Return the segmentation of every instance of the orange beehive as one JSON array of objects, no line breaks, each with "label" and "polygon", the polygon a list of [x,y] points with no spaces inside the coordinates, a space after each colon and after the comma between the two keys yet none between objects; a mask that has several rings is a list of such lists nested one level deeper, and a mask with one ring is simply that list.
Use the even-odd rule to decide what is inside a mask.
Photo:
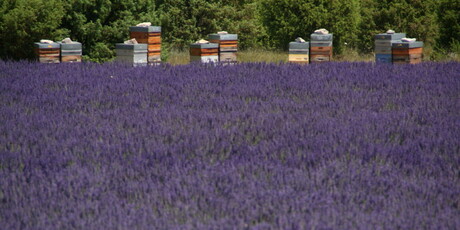
[{"label": "orange beehive", "polygon": [[148,63],[152,64],[161,62],[161,26],[149,26],[145,27],[139,26],[131,26],[130,29],[130,37],[131,39],[135,38],[138,43],[143,44],[147,44],[148,50]]},{"label": "orange beehive", "polygon": [[399,41],[397,42],[392,44],[392,55],[393,63],[400,64],[417,64],[422,62],[423,54],[423,42],[418,41],[410,42],[403,41]]},{"label": "orange beehive", "polygon": [[192,43],[194,44],[190,44],[190,62],[212,63],[218,62],[219,60],[219,44],[215,43]]}]

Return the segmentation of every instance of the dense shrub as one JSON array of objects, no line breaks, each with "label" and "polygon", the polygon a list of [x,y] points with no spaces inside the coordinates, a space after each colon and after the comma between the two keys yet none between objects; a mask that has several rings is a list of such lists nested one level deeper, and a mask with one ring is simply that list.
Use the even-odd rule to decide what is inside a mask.
[{"label": "dense shrub", "polygon": [[187,49],[189,44],[203,38],[207,40],[207,35],[219,31],[224,30],[230,33],[235,33],[239,34],[240,43],[239,44],[240,48],[259,47],[259,38],[264,35],[261,24],[260,26],[255,15],[256,11],[256,6],[255,1],[251,0],[243,1],[221,0],[215,0],[211,1],[199,0],[186,1],[180,0],[174,0],[172,1],[165,1],[160,4],[161,19],[161,23],[164,33],[164,40],[168,43],[172,43],[171,47],[177,49]]},{"label": "dense shrub", "polygon": [[460,9],[460,1],[452,0],[443,0],[440,7],[439,12],[440,30],[440,34],[438,43],[439,47],[447,49],[452,49],[452,51],[457,52],[460,56],[460,13],[459,15]]},{"label": "dense shrub", "polygon": [[327,28],[330,32],[334,34],[334,52],[341,53],[345,43],[352,45],[357,42],[357,38],[359,17],[359,8],[358,1],[320,1],[312,0],[306,1],[284,0],[262,0],[260,3],[260,14],[262,19],[262,23],[266,29],[269,36],[268,43],[274,47],[280,47],[287,49],[288,43],[292,41],[297,37],[302,37],[309,41],[310,35],[314,30],[321,28]]},{"label": "dense shrub", "polygon": [[418,40],[424,41],[427,46],[432,46],[439,35],[439,25],[437,21],[437,16],[439,4],[438,1],[403,0],[389,1],[378,1],[366,0],[361,2],[361,9],[363,13],[361,35],[364,39],[361,40],[363,50],[368,51],[372,49],[372,40],[374,34],[383,32],[389,29],[392,29],[399,32],[405,32],[408,37],[415,38]]},{"label": "dense shrub", "polygon": [[64,36],[69,32],[67,28],[60,28],[60,23],[65,13],[63,2],[59,0],[5,0],[0,3],[0,58],[5,59],[17,59],[32,58],[34,54],[34,46],[33,42],[37,42],[41,39],[59,39]]}]

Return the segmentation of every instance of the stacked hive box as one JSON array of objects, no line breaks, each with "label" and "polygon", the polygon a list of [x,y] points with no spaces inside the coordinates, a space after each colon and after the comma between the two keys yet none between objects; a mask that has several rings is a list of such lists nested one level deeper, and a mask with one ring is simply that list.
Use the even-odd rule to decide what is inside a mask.
[{"label": "stacked hive box", "polygon": [[39,62],[44,63],[59,63],[60,61],[60,45],[57,43],[46,43],[36,42],[34,45],[35,49],[35,53]]},{"label": "stacked hive box", "polygon": [[148,62],[147,57],[148,50],[147,48],[147,44],[131,44],[117,43],[116,46],[116,61],[122,62],[134,66],[146,66]]},{"label": "stacked hive box", "polygon": [[82,44],[78,42],[64,43],[60,43],[61,62],[81,62],[82,58]]},{"label": "stacked hive box", "polygon": [[378,34],[374,36],[375,40],[375,59],[377,63],[392,63],[392,44],[398,41],[406,36],[406,34],[404,33],[381,33],[383,34]]},{"label": "stacked hive box", "polygon": [[190,45],[190,62],[212,63],[218,62],[219,60],[219,55],[218,57],[219,51],[219,44],[215,43],[194,43]]},{"label": "stacked hive box", "polygon": [[310,46],[309,42],[290,42],[289,45],[289,62],[294,63],[304,64],[308,64],[309,62],[309,50]]},{"label": "stacked hive box", "polygon": [[312,33],[310,39],[310,62],[321,62],[330,61],[332,60],[333,40],[333,34],[322,34]]},{"label": "stacked hive box", "polygon": [[411,42],[399,41],[392,44],[392,55],[393,63],[410,64],[414,64],[421,63],[422,61],[423,46],[423,42],[417,41]]},{"label": "stacked hive box", "polygon": [[217,43],[219,46],[219,61],[222,62],[227,62],[236,63],[237,59],[238,41],[238,35],[236,34],[219,33],[217,34],[210,34],[208,37],[211,43]]},{"label": "stacked hive box", "polygon": [[161,26],[149,26],[145,27],[139,26],[131,26],[130,29],[130,37],[131,39],[135,38],[138,43],[143,44],[148,44],[148,63],[152,64],[161,62]]}]

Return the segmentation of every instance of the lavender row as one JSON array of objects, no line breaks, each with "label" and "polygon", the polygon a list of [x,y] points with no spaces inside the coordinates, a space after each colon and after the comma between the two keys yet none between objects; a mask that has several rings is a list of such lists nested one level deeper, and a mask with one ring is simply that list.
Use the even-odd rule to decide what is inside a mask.
[{"label": "lavender row", "polygon": [[460,63],[429,63],[395,66],[364,63],[327,63],[307,66],[252,63],[228,66],[190,65],[133,68],[114,64],[47,65],[22,62],[0,62],[0,220],[7,229],[65,228],[90,229],[110,228],[167,229],[274,229],[331,228],[336,229],[455,228],[459,226],[460,185],[459,181],[460,149]]}]

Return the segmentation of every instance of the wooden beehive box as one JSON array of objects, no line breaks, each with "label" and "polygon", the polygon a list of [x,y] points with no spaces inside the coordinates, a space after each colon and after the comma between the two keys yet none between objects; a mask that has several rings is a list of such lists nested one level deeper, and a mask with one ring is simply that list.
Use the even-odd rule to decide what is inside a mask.
[{"label": "wooden beehive box", "polygon": [[420,63],[422,62],[423,54],[423,42],[419,41],[409,42],[399,41],[392,44],[392,55],[393,63],[400,64],[415,64]]},{"label": "wooden beehive box", "polygon": [[148,45],[146,44],[131,44],[117,43],[116,46],[116,61],[126,63],[133,66],[143,66],[147,65],[148,61]]},{"label": "wooden beehive box", "polygon": [[375,59],[377,63],[392,63],[392,55],[390,50],[390,54],[382,54],[376,53],[375,55]]},{"label": "wooden beehive box", "polygon": [[211,43],[215,43],[219,45],[219,61],[224,62],[235,62],[237,61],[238,41],[238,35],[236,34],[222,34],[216,33],[218,34],[212,34],[208,35],[208,38]]},{"label": "wooden beehive box", "polygon": [[192,43],[194,44],[190,44],[190,62],[194,62],[209,63],[214,62],[214,63],[219,61],[219,44],[217,43]]},{"label": "wooden beehive box", "polygon": [[325,62],[330,61],[332,60],[333,48],[333,34],[318,34],[314,33],[310,35],[310,62],[314,63],[315,62]]},{"label": "wooden beehive box", "polygon": [[293,63],[304,64],[308,64],[309,62],[310,45],[309,42],[290,42],[289,45],[289,62]]},{"label": "wooden beehive box", "polygon": [[66,43],[59,42],[60,46],[60,55],[61,62],[81,62],[82,60],[82,44],[78,42]]},{"label": "wooden beehive box", "polygon": [[161,26],[150,26],[146,27],[136,26],[132,26],[129,28],[130,32],[130,37],[131,39],[135,38],[138,43],[143,44],[148,44],[148,63],[156,63],[161,62]]},{"label": "wooden beehive box", "polygon": [[35,43],[34,44],[34,51],[36,55],[38,61],[42,63],[59,63],[60,61],[60,44],[58,43],[43,43],[37,42]]}]

